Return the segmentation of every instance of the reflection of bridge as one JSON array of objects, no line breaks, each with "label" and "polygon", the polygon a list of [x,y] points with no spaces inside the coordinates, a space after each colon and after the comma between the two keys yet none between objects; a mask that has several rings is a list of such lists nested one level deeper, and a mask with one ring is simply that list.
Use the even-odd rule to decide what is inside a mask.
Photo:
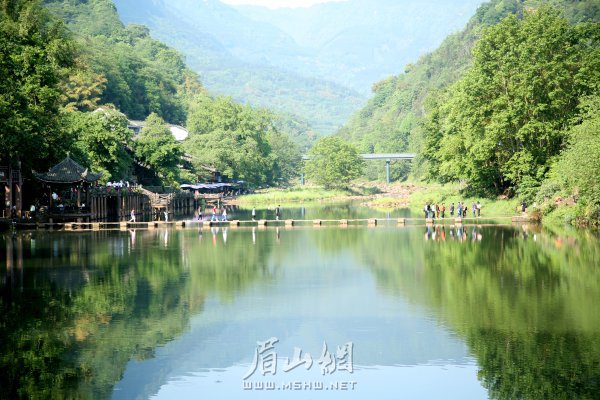
[{"label": "reflection of bridge", "polygon": [[[415,158],[416,154],[414,153],[383,153],[379,154],[360,154],[360,157],[365,160],[386,160],[386,182],[390,184],[390,166],[391,160],[411,160]],[[312,159],[307,155],[303,155],[302,158],[304,161]],[[304,184],[304,176],[302,173],[302,184]]]}]

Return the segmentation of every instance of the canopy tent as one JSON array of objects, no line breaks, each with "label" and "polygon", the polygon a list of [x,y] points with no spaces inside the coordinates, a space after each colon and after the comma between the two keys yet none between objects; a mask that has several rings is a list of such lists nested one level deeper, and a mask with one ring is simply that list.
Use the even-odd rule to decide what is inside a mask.
[{"label": "canopy tent", "polygon": [[214,190],[228,188],[235,187],[239,186],[237,184],[227,183],[212,183],[202,184],[198,183],[200,184],[185,184],[181,185],[181,189],[198,190],[206,189],[207,190]]}]

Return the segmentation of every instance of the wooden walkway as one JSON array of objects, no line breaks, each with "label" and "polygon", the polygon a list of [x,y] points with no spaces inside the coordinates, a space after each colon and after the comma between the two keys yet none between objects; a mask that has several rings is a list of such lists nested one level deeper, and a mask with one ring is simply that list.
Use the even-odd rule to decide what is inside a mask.
[{"label": "wooden walkway", "polygon": [[151,230],[159,228],[174,228],[178,229],[189,228],[234,227],[303,227],[340,226],[344,227],[351,226],[416,226],[439,225],[484,225],[488,226],[499,225],[505,225],[509,223],[524,223],[533,222],[526,216],[507,217],[425,219],[419,218],[395,218],[342,219],[286,220],[247,220],[213,221],[206,220],[202,221],[185,220],[181,221],[115,222],[78,222],[56,223],[18,223],[14,226],[18,229],[31,230],[41,229],[52,230],[78,231],[85,230],[89,231],[142,229]]}]

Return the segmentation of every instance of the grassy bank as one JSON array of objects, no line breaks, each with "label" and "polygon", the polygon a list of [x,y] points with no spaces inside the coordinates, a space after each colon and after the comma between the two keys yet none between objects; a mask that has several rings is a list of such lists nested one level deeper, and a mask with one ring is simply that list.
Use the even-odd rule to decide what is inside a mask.
[{"label": "grassy bank", "polygon": [[461,195],[459,185],[445,184],[447,185],[425,184],[409,196],[409,207],[411,211],[417,213],[422,212],[423,208],[427,203],[440,204],[445,203],[447,212],[449,212],[449,208],[452,203],[456,205],[460,202],[466,203],[468,208],[468,216],[471,216],[471,204],[478,201],[481,203],[481,213],[482,217],[489,216],[507,216],[516,215],[519,211],[520,206],[518,200],[514,199],[509,200],[493,199],[471,196]]},{"label": "grassy bank", "polygon": [[249,195],[241,196],[237,199],[237,203],[241,205],[266,205],[281,204],[300,203],[315,202],[338,199],[342,199],[351,196],[353,192],[341,190],[331,190],[315,187],[291,187],[293,188],[282,189],[274,188],[263,190],[257,193]]}]

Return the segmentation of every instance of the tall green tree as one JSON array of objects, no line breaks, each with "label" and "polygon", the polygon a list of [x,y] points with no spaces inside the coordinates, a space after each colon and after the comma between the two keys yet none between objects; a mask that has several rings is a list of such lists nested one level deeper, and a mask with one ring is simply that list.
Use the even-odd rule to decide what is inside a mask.
[{"label": "tall green tree", "polygon": [[305,171],[308,178],[313,180],[318,184],[328,188],[338,188],[347,187],[350,182],[360,176],[364,167],[364,161],[360,156],[356,148],[339,137],[332,136],[320,139],[309,152],[310,160],[306,162]]},{"label": "tall green tree", "polygon": [[135,138],[134,144],[135,154],[137,158],[155,172],[161,179],[167,183],[175,183],[179,177],[179,167],[183,153],[181,145],[174,137],[165,121],[156,114],[152,112],[146,120],[144,128],[140,132],[139,136]]},{"label": "tall green tree", "polygon": [[572,26],[555,10],[549,7],[541,7],[520,19],[513,15],[506,18],[497,25],[487,29],[473,51],[473,64],[464,77],[445,93],[429,115],[427,123],[426,156],[431,162],[431,176],[441,180],[467,179],[472,188],[494,193],[517,190],[526,191],[538,186],[545,177],[553,160],[565,146],[567,133],[574,117],[578,114],[579,98],[598,89],[599,77],[598,47],[600,42],[599,23],[591,23]]},{"label": "tall green tree", "polygon": [[76,138],[74,149],[74,157],[83,164],[88,166],[94,171],[103,173],[102,181],[125,179],[130,171],[133,159],[126,149],[131,143],[132,132],[128,127],[128,120],[120,111],[105,107],[89,113],[79,112],[66,113],[65,124],[71,136]]},{"label": "tall green tree", "polygon": [[204,167],[215,168],[230,178],[237,180],[244,180],[253,185],[280,182],[291,178],[300,158],[300,152],[297,146],[293,145],[286,135],[280,132],[275,125],[274,115],[268,111],[238,104],[230,98],[224,97],[211,98],[203,95],[192,105],[188,120],[190,136],[185,145],[186,151],[193,156],[195,166],[199,171]]},{"label": "tall green tree", "polygon": [[581,124],[575,125],[569,133],[568,146],[553,167],[549,182],[559,182],[559,188],[568,194],[573,193],[577,195],[581,209],[579,211],[580,216],[597,221],[600,220],[600,183],[596,171],[600,171],[600,95],[595,95],[586,101]]},{"label": "tall green tree", "polygon": [[301,170],[302,157],[300,148],[289,136],[278,131],[270,131],[267,138],[272,151],[273,163],[271,178],[272,181],[281,183],[288,182],[298,176]]},{"label": "tall green tree", "polygon": [[74,63],[74,44],[62,24],[50,18],[37,1],[31,0],[3,1],[0,5],[0,143],[2,163],[21,161],[24,165],[24,170],[29,170],[33,167],[43,169],[58,158],[70,140],[60,128],[59,109],[61,97],[60,82]]}]

